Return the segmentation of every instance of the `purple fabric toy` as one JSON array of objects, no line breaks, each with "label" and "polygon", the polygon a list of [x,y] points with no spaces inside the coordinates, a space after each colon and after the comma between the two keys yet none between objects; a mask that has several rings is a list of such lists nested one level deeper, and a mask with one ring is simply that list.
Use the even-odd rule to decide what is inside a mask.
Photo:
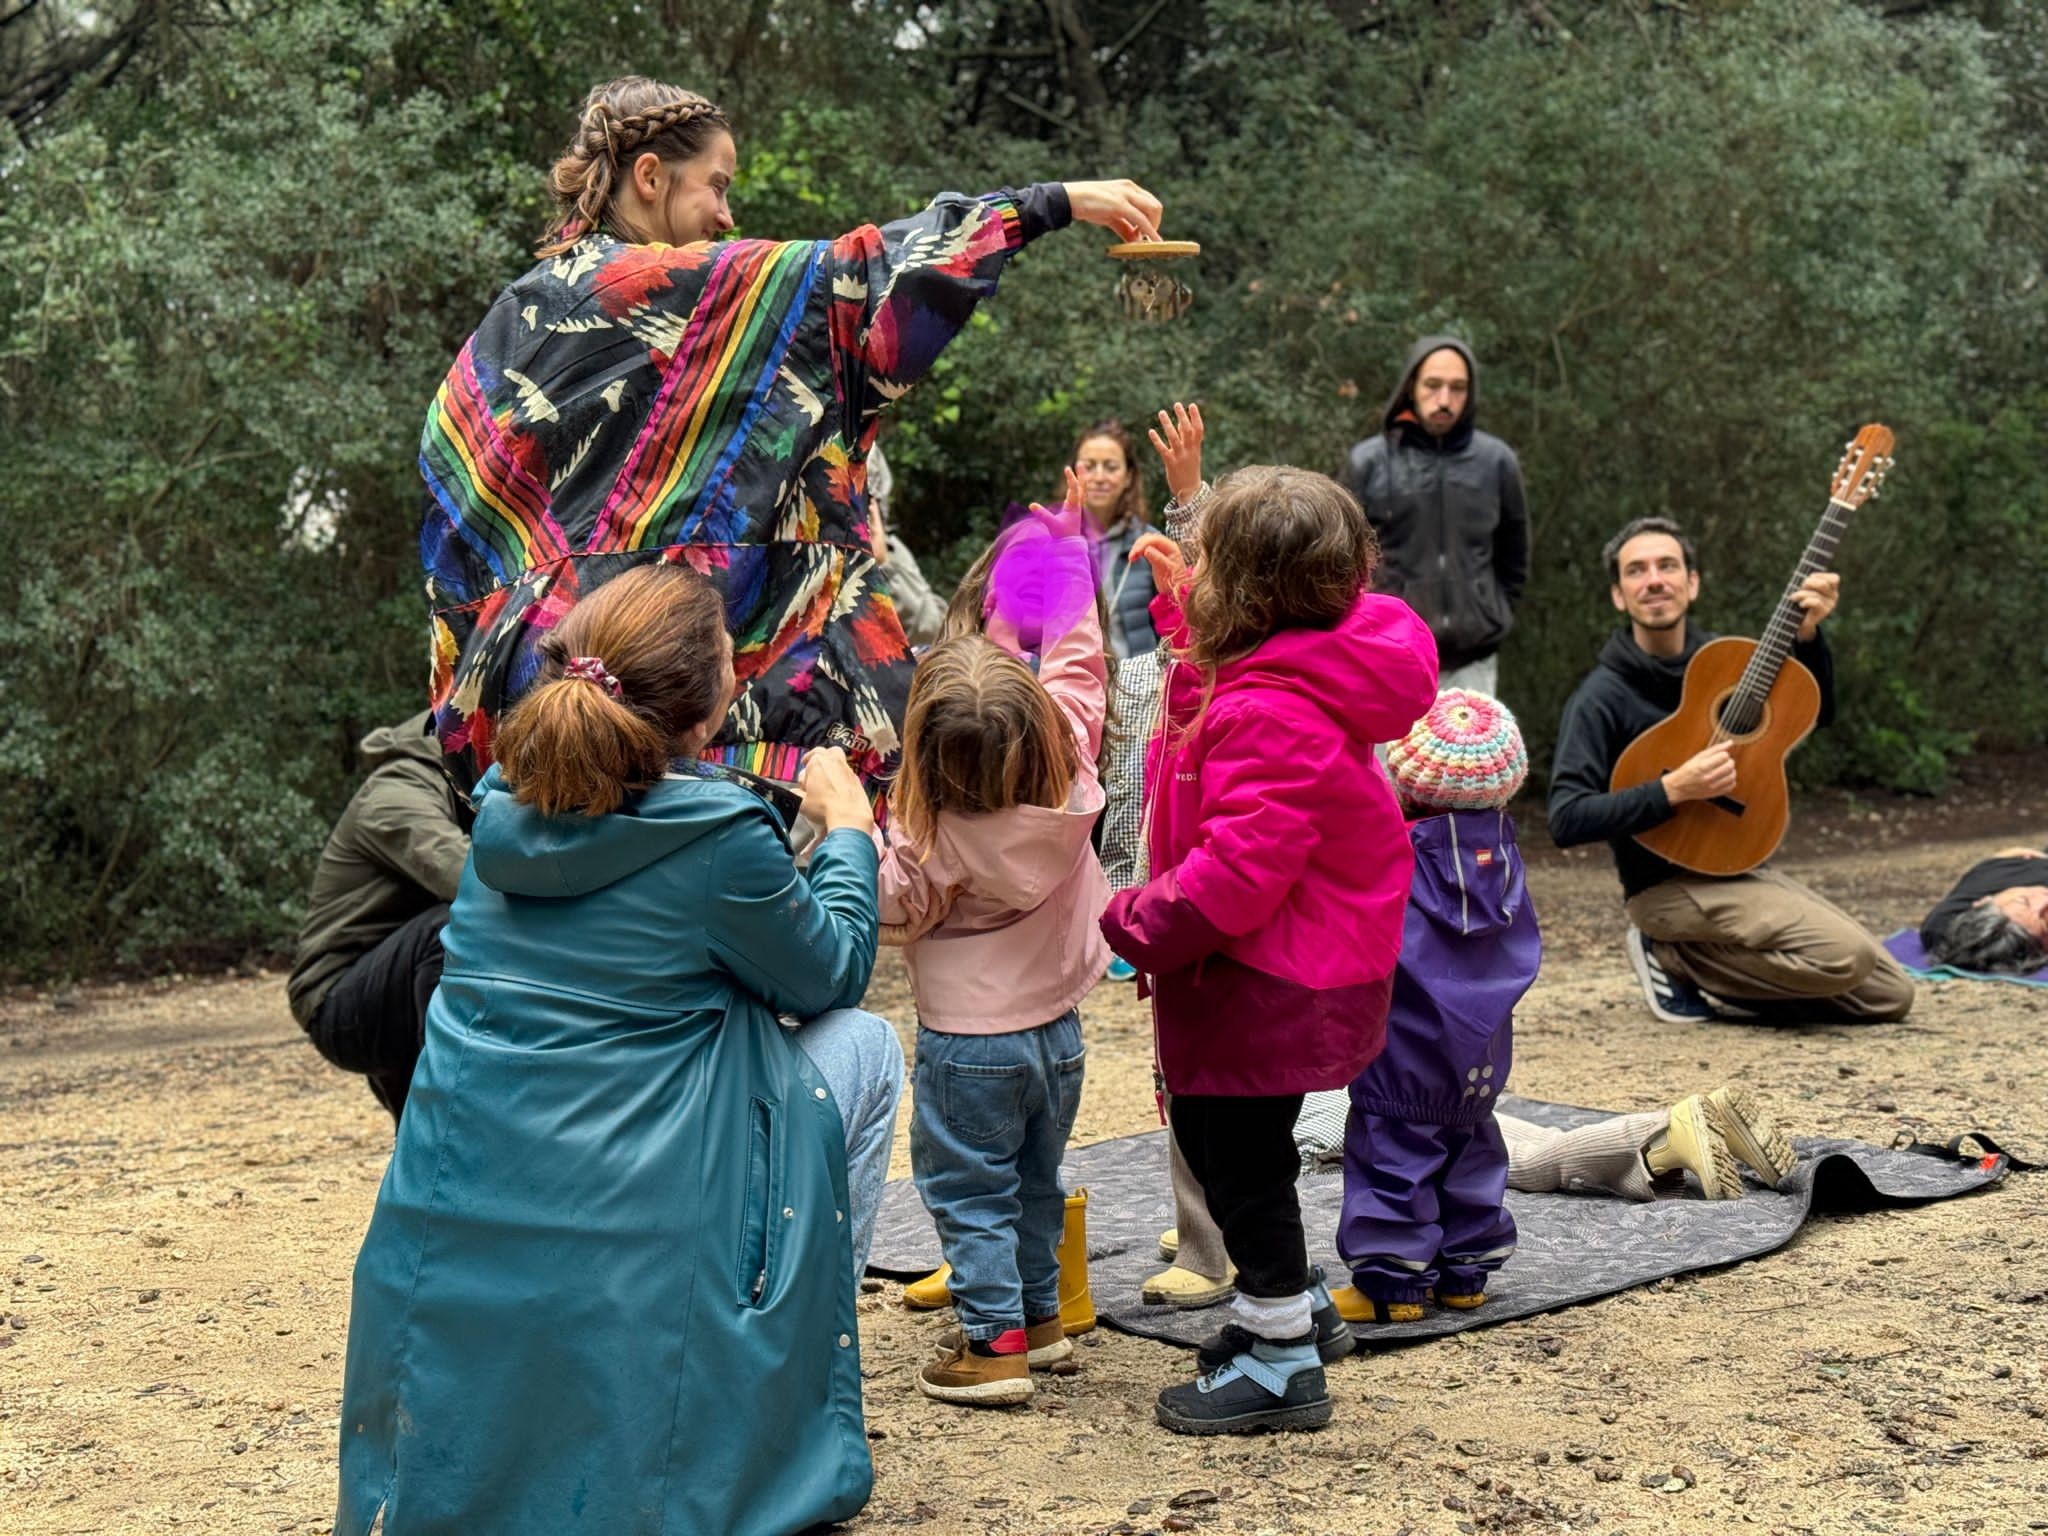
[{"label": "purple fabric toy", "polygon": [[1511,1062],[1513,1010],[1538,974],[1542,943],[1526,891],[1513,820],[1503,811],[1461,811],[1422,818],[1409,826],[1416,862],[1382,1052],[1350,1086],[1351,1107],[1345,1145],[1343,1207],[1336,1245],[1361,1293],[1379,1303],[1423,1302],[1433,1287],[1441,1296],[1476,1297],[1515,1247],[1516,1228],[1504,1205],[1508,1156],[1492,1109],[1506,1086]]},{"label": "purple fabric toy", "polygon": [[1096,601],[1093,562],[1079,509],[1060,506],[1048,508],[1034,506],[1008,525],[997,539],[988,578],[984,617],[999,619],[1013,629],[1026,650],[1042,653],[1076,625]]}]

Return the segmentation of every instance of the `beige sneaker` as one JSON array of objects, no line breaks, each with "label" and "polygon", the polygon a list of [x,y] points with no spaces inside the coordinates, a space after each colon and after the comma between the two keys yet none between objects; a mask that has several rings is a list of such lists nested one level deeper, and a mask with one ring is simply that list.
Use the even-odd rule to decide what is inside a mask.
[{"label": "beige sneaker", "polygon": [[1005,1406],[1027,1402],[1034,1394],[1026,1351],[997,1355],[980,1355],[973,1352],[956,1329],[941,1337],[941,1354],[922,1368],[918,1376],[918,1389],[929,1398],[967,1406]]},{"label": "beige sneaker", "polygon": [[1231,1298],[1235,1293],[1234,1266],[1223,1279],[1214,1279],[1175,1265],[1146,1279],[1141,1287],[1141,1299],[1145,1304],[1189,1310],[1207,1307]]},{"label": "beige sneaker", "polygon": [[1162,1231],[1158,1241],[1158,1251],[1160,1259],[1170,1265],[1176,1260],[1179,1246],[1179,1235],[1177,1226]]},{"label": "beige sneaker", "polygon": [[1642,1155],[1652,1177],[1682,1170],[1692,1172],[1699,1181],[1704,1198],[1710,1200],[1737,1199],[1743,1191],[1739,1167],[1701,1096],[1693,1094],[1673,1105],[1666,1130],[1651,1139]]},{"label": "beige sneaker", "polygon": [[1790,1176],[1797,1164],[1796,1152],[1753,1091],[1740,1083],[1730,1083],[1711,1092],[1706,1099],[1709,1115],[1736,1158],[1751,1168],[1766,1185],[1776,1188]]}]

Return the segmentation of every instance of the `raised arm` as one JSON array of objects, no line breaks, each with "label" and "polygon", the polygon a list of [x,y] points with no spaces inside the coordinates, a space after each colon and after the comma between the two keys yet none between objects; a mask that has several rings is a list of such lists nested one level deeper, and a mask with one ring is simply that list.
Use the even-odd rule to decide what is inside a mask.
[{"label": "raised arm", "polygon": [[808,877],[797,870],[787,848],[764,815],[730,838],[713,866],[714,889],[705,893],[706,921],[713,954],[738,983],[777,1012],[801,1019],[857,1003],[866,990],[877,947],[876,851],[868,835],[854,827],[830,830],[811,854]]},{"label": "raised arm", "polygon": [[830,244],[827,267],[832,285],[831,334],[844,401],[855,420],[862,424],[924,376],[982,299],[991,295],[1007,259],[1029,241],[1078,219],[1110,228],[1124,239],[1157,238],[1158,201],[1133,182],[1036,183],[1020,192],[1005,189],[975,197],[943,192],[918,214],[880,226],[866,225]]}]

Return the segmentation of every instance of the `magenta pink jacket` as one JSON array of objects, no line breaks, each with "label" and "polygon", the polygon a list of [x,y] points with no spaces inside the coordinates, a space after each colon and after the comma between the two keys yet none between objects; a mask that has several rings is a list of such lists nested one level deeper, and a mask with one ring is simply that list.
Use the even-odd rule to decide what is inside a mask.
[{"label": "magenta pink jacket", "polygon": [[935,1031],[956,1034],[1008,1033],[1045,1025],[1075,1006],[1101,977],[1111,956],[1096,923],[1110,892],[1090,837],[1105,800],[1096,767],[1106,706],[1107,685],[1101,628],[1092,603],[1081,621],[1043,655],[1038,676],[1073,728],[1081,765],[1065,807],[1020,806],[982,815],[940,812],[929,849],[885,842],[878,875],[880,916],[886,942],[903,943],[920,1022]]},{"label": "magenta pink jacket", "polygon": [[[1435,698],[1438,660],[1429,628],[1399,599],[1365,592],[1332,630],[1289,629],[1272,636],[1249,655],[1219,668],[1210,707],[1190,735],[1203,689],[1198,669],[1177,661],[1167,669],[1165,729],[1148,754],[1150,882],[1112,898],[1101,925],[1113,949],[1150,977],[1160,1062],[1170,1093],[1201,1095],[1282,1095],[1347,1086],[1379,1052],[1414,861],[1406,827],[1373,747],[1403,735]],[[1172,595],[1154,601],[1154,619],[1177,651],[1188,643],[1186,623]]]}]

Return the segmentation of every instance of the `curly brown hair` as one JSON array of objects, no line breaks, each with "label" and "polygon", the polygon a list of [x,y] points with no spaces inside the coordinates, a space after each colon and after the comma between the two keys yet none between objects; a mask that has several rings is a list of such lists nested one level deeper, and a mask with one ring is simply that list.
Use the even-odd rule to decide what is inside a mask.
[{"label": "curly brown hair", "polygon": [[621,233],[609,223],[615,186],[632,155],[650,150],[665,160],[691,160],[704,151],[719,132],[730,132],[729,120],[720,108],[696,93],[643,76],[629,74],[595,86],[586,97],[575,134],[549,171],[549,191],[556,207],[536,253],[543,258],[558,255],[598,228]]},{"label": "curly brown hair", "polygon": [[1292,628],[1330,629],[1343,618],[1369,583],[1379,554],[1377,539],[1357,500],[1326,475],[1284,466],[1247,466],[1222,479],[1203,508],[1200,553],[1181,600],[1192,641],[1184,657],[1204,675],[1203,703],[1187,729],[1191,732],[1207,711],[1219,665],[1246,656],[1274,634]]}]

